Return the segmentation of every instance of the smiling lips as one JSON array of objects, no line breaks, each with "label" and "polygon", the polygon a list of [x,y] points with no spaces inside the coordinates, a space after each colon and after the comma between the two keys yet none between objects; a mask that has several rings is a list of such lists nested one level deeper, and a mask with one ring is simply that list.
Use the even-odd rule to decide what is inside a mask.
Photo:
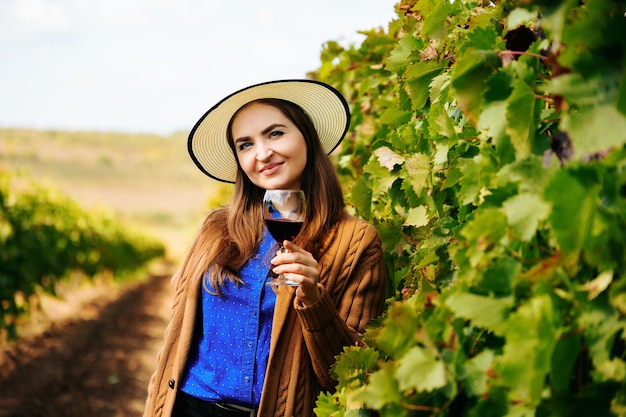
[{"label": "smiling lips", "polygon": [[260,173],[267,176],[274,174],[282,164],[283,163],[272,163],[265,165],[260,169]]}]

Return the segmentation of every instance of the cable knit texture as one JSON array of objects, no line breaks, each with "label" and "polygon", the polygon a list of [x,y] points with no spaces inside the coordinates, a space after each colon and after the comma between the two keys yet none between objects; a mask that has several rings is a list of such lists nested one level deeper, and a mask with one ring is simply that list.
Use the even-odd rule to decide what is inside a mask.
[{"label": "cable knit texture", "polygon": [[[279,286],[274,314],[269,362],[258,415],[265,417],[312,417],[317,397],[321,391],[333,392],[336,384],[329,372],[336,356],[343,351],[343,347],[358,344],[368,322],[382,313],[386,294],[386,273],[380,239],[375,229],[364,221],[346,215],[324,242],[322,254],[318,260],[321,299],[314,304],[304,307],[295,301],[295,288]],[[170,417],[179,383],[185,369],[192,342],[197,309],[200,296],[202,271],[197,271],[193,267],[203,255],[195,251],[199,235],[192,244],[179,270],[173,277],[174,297],[171,320],[165,332],[165,343],[157,357],[157,368],[150,381],[144,417]]]}]

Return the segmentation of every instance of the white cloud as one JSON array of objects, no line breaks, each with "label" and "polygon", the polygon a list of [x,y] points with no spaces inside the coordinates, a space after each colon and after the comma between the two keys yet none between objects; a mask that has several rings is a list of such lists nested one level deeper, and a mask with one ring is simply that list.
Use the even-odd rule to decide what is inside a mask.
[{"label": "white cloud", "polygon": [[166,22],[173,19],[183,24],[193,25],[203,21],[214,10],[222,4],[225,0],[180,0],[176,1],[166,0],[103,0],[99,1],[89,0],[64,0],[70,3],[70,7],[75,10],[80,19],[85,20],[97,25],[117,27],[150,26]]},{"label": "white cloud", "polygon": [[19,24],[26,29],[30,31],[39,31],[45,33],[67,33],[70,29],[70,21],[66,11],[60,3],[43,0],[16,0],[13,6],[13,15]]},{"label": "white cloud", "polygon": [[18,41],[18,42],[41,39],[53,35],[64,35],[69,33],[72,29],[71,20],[66,7],[60,2],[52,2],[45,0],[12,0],[10,1],[0,1],[0,42]]}]

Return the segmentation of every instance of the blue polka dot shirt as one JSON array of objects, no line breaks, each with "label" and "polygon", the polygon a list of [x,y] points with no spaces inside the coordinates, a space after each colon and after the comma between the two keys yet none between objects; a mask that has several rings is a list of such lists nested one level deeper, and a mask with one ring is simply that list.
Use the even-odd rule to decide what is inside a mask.
[{"label": "blue polka dot shirt", "polygon": [[197,334],[181,389],[185,393],[204,400],[230,402],[252,407],[259,405],[269,352],[272,320],[276,296],[271,286],[265,285],[268,279],[269,261],[278,246],[266,230],[263,239],[255,256],[244,265],[239,274],[245,284],[238,286],[227,280],[222,290],[223,296],[213,295],[203,289],[201,304],[202,313],[199,318]]}]

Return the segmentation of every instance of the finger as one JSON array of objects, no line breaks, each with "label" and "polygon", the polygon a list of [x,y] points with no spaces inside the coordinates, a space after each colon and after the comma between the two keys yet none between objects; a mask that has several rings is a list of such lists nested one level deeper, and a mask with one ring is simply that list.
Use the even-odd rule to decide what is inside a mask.
[{"label": "finger", "polygon": [[311,268],[317,269],[317,262],[310,253],[300,248],[293,244],[292,248],[298,248],[298,251],[292,250],[285,252],[280,252],[275,255],[271,260],[271,265],[279,265],[293,263],[297,264],[301,264]]},{"label": "finger", "polygon": [[309,277],[313,279],[317,277],[317,269],[307,265],[300,263],[280,263],[273,266],[272,271],[277,274],[290,274],[302,276],[306,278]]},{"label": "finger", "polygon": [[288,250],[289,252],[293,252],[300,253],[307,256],[312,257],[312,254],[292,242],[286,239],[283,243],[284,248]]},{"label": "finger", "polygon": [[297,285],[294,286],[301,286],[306,282],[306,278],[300,275],[296,274],[287,273],[283,273],[282,276],[283,277],[287,280]]}]

